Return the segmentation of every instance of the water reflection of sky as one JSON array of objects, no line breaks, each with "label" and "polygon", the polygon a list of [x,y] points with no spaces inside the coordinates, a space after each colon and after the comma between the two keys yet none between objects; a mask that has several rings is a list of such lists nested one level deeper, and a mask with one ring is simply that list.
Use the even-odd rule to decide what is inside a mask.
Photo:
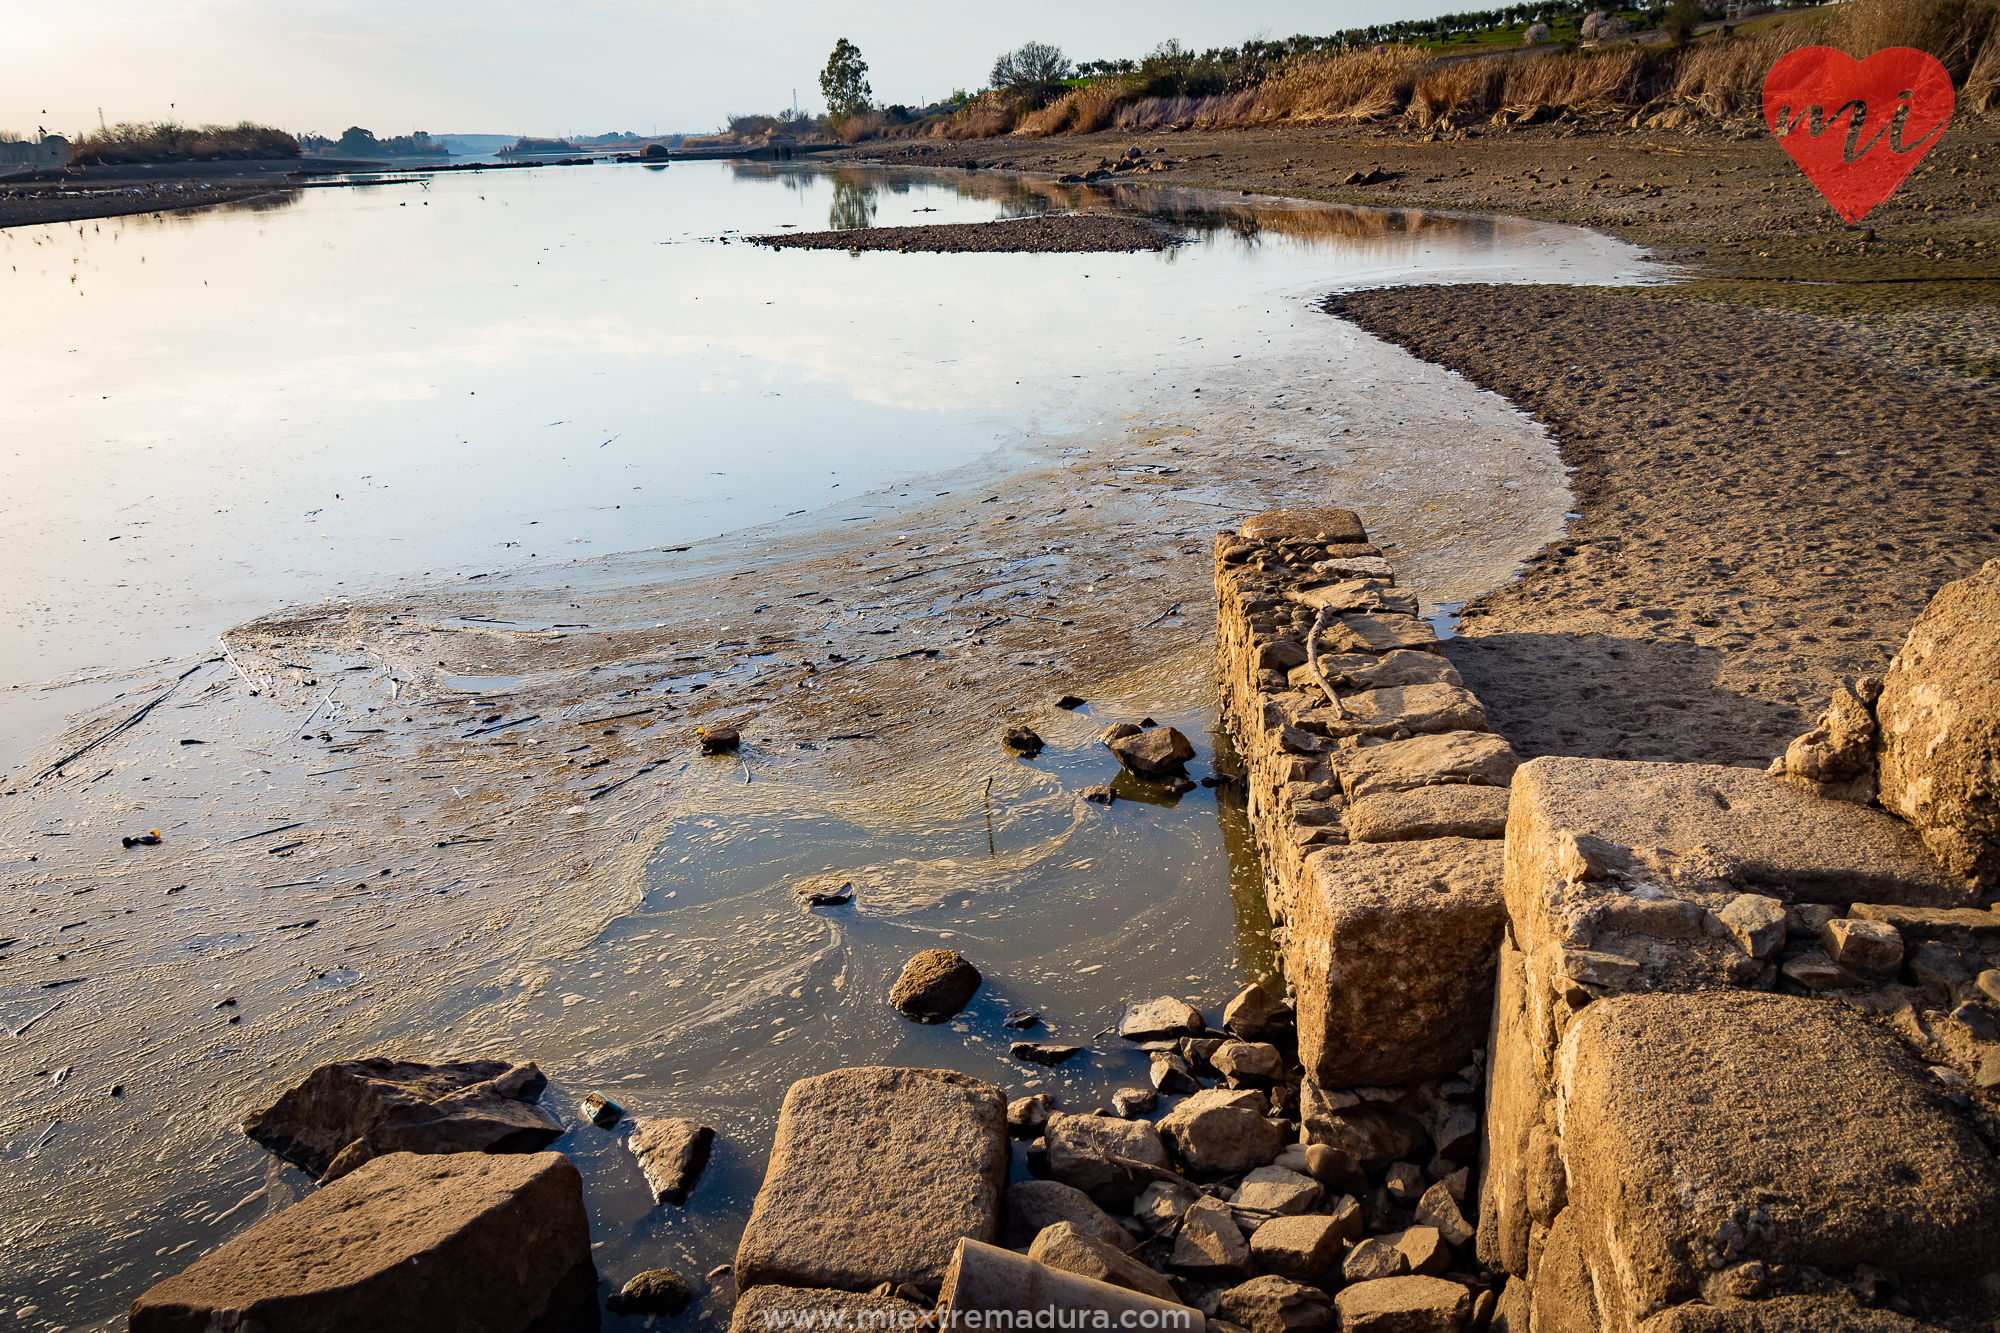
[{"label": "water reflection of sky", "polygon": [[[0,334],[0,419],[16,446],[0,458],[8,579],[0,610],[12,633],[0,669],[7,683],[187,650],[234,621],[279,603],[430,575],[685,541],[804,511],[916,473],[952,467],[1030,437],[1082,435],[1154,388],[1272,346],[1275,313],[1289,326],[1308,298],[1334,284],[1444,277],[1613,279],[1634,269],[1630,250],[1572,229],[1401,212],[1302,207],[1124,185],[1101,190],[978,172],[713,162],[457,173],[408,184],[306,191],[256,207],[0,232],[10,322]],[[741,238],[786,229],[972,221],[1080,205],[1136,207],[1145,201],[1187,226],[1197,240],[1181,250],[1145,254],[913,255],[772,251]]]}]

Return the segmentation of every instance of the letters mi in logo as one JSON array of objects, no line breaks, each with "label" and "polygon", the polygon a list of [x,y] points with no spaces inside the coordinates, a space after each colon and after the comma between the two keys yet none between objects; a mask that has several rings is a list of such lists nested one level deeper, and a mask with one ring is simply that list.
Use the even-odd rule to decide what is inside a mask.
[{"label": "letters mi in logo", "polygon": [[1767,128],[1850,227],[1892,194],[1920,160],[1938,142],[1954,111],[1953,89],[1946,69],[1928,53],[1910,48],[1888,48],[1860,62],[1836,48],[1818,46],[1792,51],[1774,64],[1762,88]]}]

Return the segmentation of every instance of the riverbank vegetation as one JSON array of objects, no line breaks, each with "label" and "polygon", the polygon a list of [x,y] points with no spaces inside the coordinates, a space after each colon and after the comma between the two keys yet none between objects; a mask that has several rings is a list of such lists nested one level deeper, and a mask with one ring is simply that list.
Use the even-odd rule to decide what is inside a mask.
[{"label": "riverbank vegetation", "polygon": [[[1045,58],[1033,66],[1038,77],[1008,85],[999,77],[1019,51],[996,62],[995,86],[954,109],[900,123],[881,111],[855,113],[832,127],[843,139],[918,136],[952,139],[1083,134],[1106,130],[1195,129],[1397,121],[1416,130],[1453,129],[1496,117],[1577,113],[1722,118],[1758,116],[1763,76],[1778,57],[1801,46],[1830,43],[1860,57],[1894,45],[1928,50],[1947,65],[1966,111],[2000,109],[2000,0],[1852,0],[1835,8],[1790,10],[1731,33],[1716,27],[1691,40],[1617,41],[1578,50],[1573,40],[1481,54],[1475,38],[1542,15],[1578,35],[1590,18],[1582,3],[1526,6],[1360,30],[1323,39],[1297,38],[1196,53],[1169,40],[1139,61],[1090,61],[1082,78],[1051,79]],[[1617,36],[1684,17],[1665,7],[1608,13]]]},{"label": "riverbank vegetation", "polygon": [[233,126],[213,125],[192,126],[165,122],[147,124],[124,122],[79,137],[73,144],[73,161],[80,166],[142,163],[295,158],[302,152],[297,138],[282,130],[245,121]]}]

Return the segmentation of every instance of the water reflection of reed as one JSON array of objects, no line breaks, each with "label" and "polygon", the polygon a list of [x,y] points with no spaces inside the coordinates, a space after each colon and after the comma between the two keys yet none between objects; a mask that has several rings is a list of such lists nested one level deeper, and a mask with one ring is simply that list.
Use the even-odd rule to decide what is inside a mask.
[{"label": "water reflection of reed", "polygon": [[943,189],[958,197],[994,205],[1000,218],[1019,218],[1052,212],[1107,209],[1140,213],[1166,220],[1204,239],[1232,238],[1246,246],[1277,238],[1305,247],[1327,246],[1353,250],[1358,243],[1401,246],[1432,239],[1485,243],[1521,224],[1507,220],[1416,209],[1370,207],[1271,199],[1232,200],[1208,191],[1130,183],[1079,185],[996,172],[945,172],[932,169],[848,164],[833,166],[745,161],[731,164],[733,174],[740,180],[778,180],[793,190],[808,189],[821,180],[830,180],[835,194],[829,229],[842,230],[872,225],[878,194],[906,195],[916,188]]}]

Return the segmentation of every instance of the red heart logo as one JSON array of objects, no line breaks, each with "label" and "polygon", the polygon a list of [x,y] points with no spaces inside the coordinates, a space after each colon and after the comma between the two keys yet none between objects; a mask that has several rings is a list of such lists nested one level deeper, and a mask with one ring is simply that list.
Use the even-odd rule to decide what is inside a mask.
[{"label": "red heart logo", "polygon": [[1949,74],[1933,56],[1912,48],[1887,48],[1860,62],[1836,48],[1817,46],[1793,51],[1774,63],[1763,87],[1764,115],[1771,133],[1838,213],[1852,225],[1889,197],[1940,137],[1953,114],[1954,96]]}]

